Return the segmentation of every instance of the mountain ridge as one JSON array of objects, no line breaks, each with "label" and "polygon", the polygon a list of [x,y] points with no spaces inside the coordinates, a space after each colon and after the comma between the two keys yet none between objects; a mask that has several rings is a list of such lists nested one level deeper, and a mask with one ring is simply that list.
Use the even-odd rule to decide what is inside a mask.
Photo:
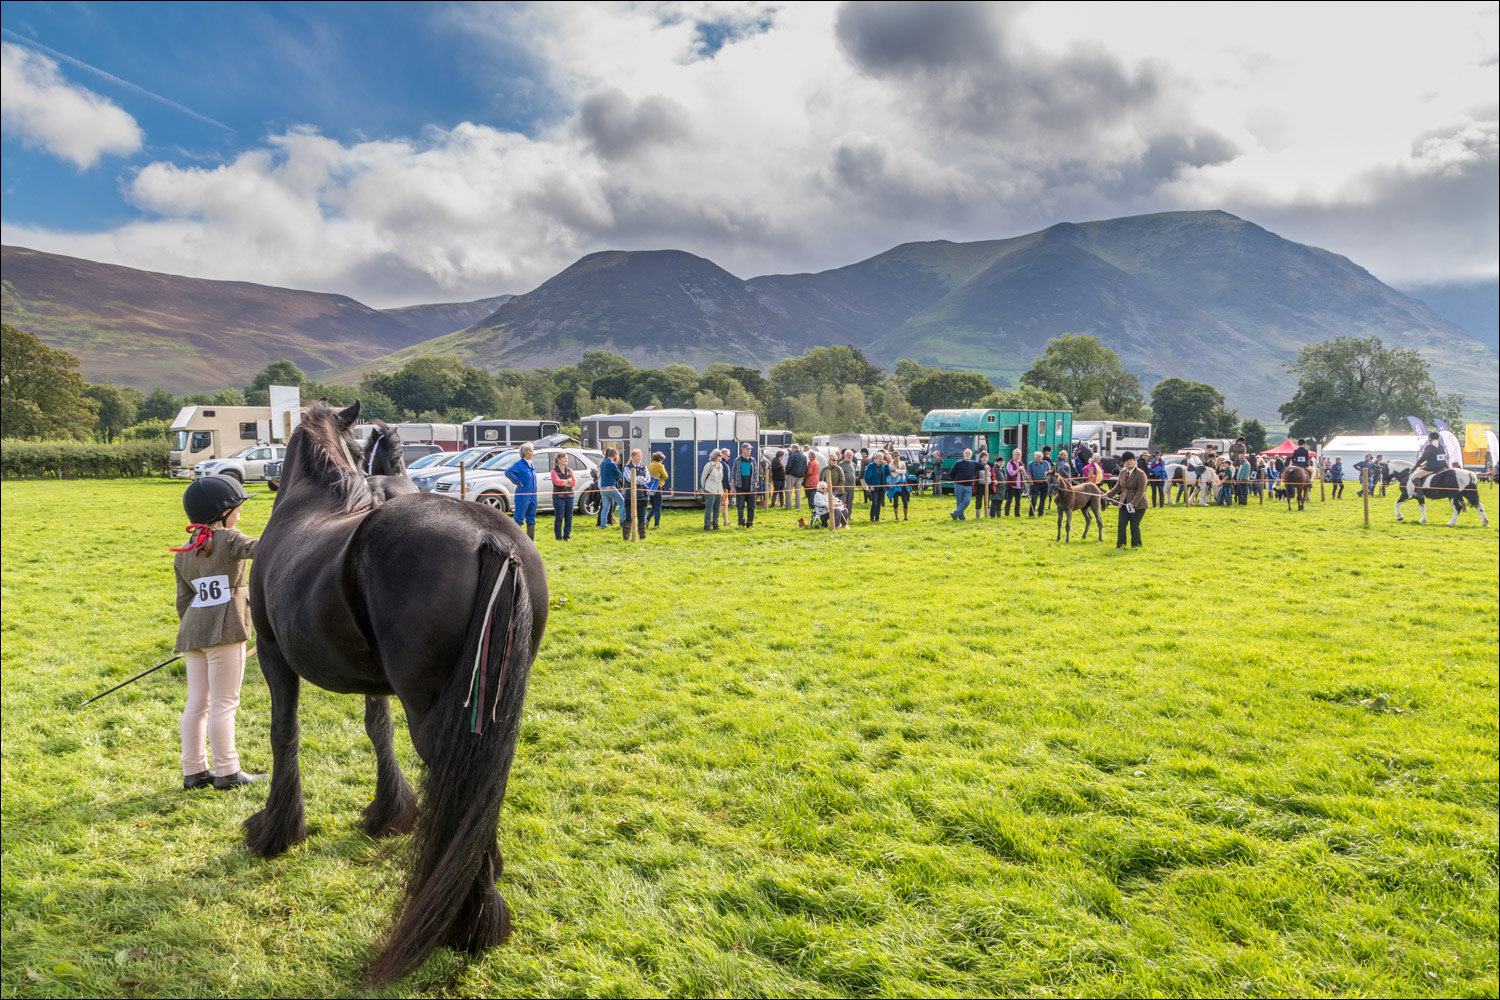
[{"label": "mountain ridge", "polygon": [[[276,289],[293,321],[263,334],[262,349],[296,340],[320,377],[352,381],[368,370],[388,370],[422,353],[448,353],[490,370],[570,364],[591,348],[613,350],[646,367],[681,361],[701,368],[717,360],[765,368],[815,345],[850,344],[887,366],[904,357],[952,368],[967,368],[1014,382],[1052,335],[1097,334],[1146,385],[1173,375],[1210,382],[1246,413],[1269,418],[1294,390],[1285,366],[1303,345],[1341,334],[1381,337],[1386,344],[1422,350],[1442,391],[1464,392],[1479,415],[1499,411],[1496,347],[1440,317],[1418,299],[1385,285],[1351,259],[1294,242],[1224,211],[1166,213],[1058,225],[998,240],[908,242],[845,266],[819,272],[739,278],[708,259],[677,249],[592,252],[522,295],[374,311],[347,297]],[[38,335],[69,350],[68,336],[94,352],[79,352],[89,378],[126,332],[109,325],[108,295],[92,305],[95,327],[58,321]],[[39,315],[48,298],[12,276],[12,255],[38,253],[6,247],[5,313]],[[214,282],[219,292],[267,286]],[[86,268],[114,267],[58,257]],[[244,305],[235,301],[219,303],[221,313]],[[156,329],[142,323],[148,347]],[[114,368],[129,367],[116,349]]]}]

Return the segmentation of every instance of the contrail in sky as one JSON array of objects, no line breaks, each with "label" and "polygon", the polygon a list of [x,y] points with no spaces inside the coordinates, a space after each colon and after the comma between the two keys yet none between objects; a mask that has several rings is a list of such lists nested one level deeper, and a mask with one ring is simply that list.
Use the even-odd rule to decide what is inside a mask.
[{"label": "contrail in sky", "polygon": [[147,97],[199,120],[234,134],[233,128],[160,95],[52,48],[33,39],[27,38],[8,28],[0,28],[0,34],[21,44],[35,48],[61,60],[95,74],[104,79]]}]

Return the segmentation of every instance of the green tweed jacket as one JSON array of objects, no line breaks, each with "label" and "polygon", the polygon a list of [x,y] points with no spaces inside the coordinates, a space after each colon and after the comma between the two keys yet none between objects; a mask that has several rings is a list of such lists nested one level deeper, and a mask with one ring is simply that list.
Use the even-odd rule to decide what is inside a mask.
[{"label": "green tweed jacket", "polygon": [[177,584],[176,607],[181,620],[174,651],[183,652],[249,639],[252,627],[247,586],[247,560],[253,557],[258,540],[232,528],[219,528],[214,531],[209,553],[203,549],[177,553],[174,565]]}]

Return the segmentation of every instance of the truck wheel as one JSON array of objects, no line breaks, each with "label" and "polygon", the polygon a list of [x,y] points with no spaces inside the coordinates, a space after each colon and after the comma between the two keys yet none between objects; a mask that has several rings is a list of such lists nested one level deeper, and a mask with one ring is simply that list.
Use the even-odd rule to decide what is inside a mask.
[{"label": "truck wheel", "polygon": [[237,470],[230,469],[225,471],[221,474],[243,484],[243,475]]},{"label": "truck wheel", "polygon": [[494,508],[504,513],[509,513],[509,504],[506,495],[502,492],[492,492],[482,493],[477,499],[478,502]]}]

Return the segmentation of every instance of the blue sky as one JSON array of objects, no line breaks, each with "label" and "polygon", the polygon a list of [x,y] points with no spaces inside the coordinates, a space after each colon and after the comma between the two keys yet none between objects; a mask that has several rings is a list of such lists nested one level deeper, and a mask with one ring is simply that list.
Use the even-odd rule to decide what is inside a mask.
[{"label": "blue sky", "polygon": [[[416,134],[429,125],[449,127],[465,120],[527,133],[537,119],[559,113],[554,100],[531,78],[524,49],[479,39],[441,11],[444,5],[320,3],[2,3],[4,40],[74,59],[57,59],[66,77],[114,101],[137,120],[148,138],[136,161],[165,160],[186,164],[222,163],[276,131],[311,123],[324,134],[342,141]],[[89,229],[133,218],[137,214],[119,192],[118,170],[59,170],[56,158],[23,142],[7,130],[2,140],[6,221],[69,229]]]},{"label": "blue sky", "polygon": [[837,267],[912,239],[997,239],[1053,225],[1165,210],[1226,209],[1291,238],[1342,253],[1394,284],[1492,280],[1500,266],[1496,4],[1230,6],[1093,3],[1028,5],[647,0],[631,3],[255,4],[3,3],[3,241],[153,270],[343,292],[380,306],[525,291],[590,251],[673,247],[699,254],[742,276]]}]

